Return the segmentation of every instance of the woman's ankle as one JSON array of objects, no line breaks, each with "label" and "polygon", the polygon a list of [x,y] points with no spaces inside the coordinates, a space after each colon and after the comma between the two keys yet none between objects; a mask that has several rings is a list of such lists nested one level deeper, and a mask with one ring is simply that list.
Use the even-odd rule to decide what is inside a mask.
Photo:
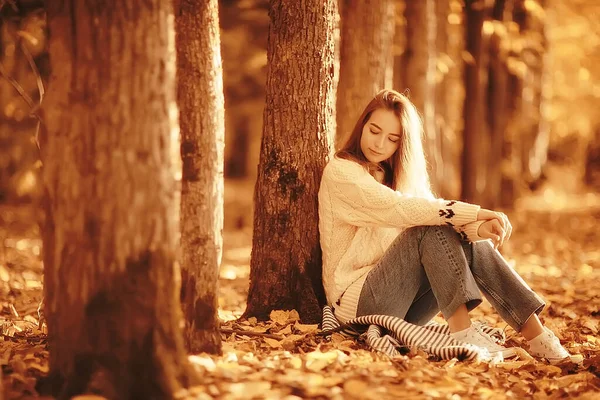
[{"label": "woman's ankle", "polygon": [[454,333],[468,329],[471,325],[471,319],[470,319],[466,305],[463,304],[456,309],[452,316],[447,319],[448,325],[451,333]]},{"label": "woman's ankle", "polygon": [[543,325],[536,314],[533,314],[523,325],[520,332],[525,339],[529,341],[541,335],[544,331]]}]

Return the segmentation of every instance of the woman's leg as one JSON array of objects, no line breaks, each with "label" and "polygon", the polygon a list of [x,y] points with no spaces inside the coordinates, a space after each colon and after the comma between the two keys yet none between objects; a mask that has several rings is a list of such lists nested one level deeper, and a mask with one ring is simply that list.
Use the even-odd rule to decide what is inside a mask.
[{"label": "woman's leg", "polygon": [[425,324],[441,310],[446,319],[452,319],[456,312],[474,309],[482,300],[481,294],[469,266],[458,235],[450,227],[428,226],[409,228],[395,240],[374,269],[369,273],[362,290],[358,306],[357,315],[377,314],[393,315],[417,324]]},{"label": "woman's leg", "polygon": [[423,324],[430,320],[440,309],[447,321],[459,317],[464,324],[464,307],[468,312],[481,303],[480,288],[502,318],[516,330],[521,331],[525,324],[535,332],[537,318],[529,319],[536,313],[540,312],[545,304],[487,241],[470,244],[460,240],[458,235],[452,228],[443,226],[423,226],[408,229],[398,236],[375,268],[369,273],[361,294],[357,315],[378,313],[397,316],[414,323]]},{"label": "woman's leg", "polygon": [[541,333],[541,325],[536,315],[542,311],[545,305],[542,299],[535,293],[531,289],[502,256],[487,240],[470,244],[464,242],[464,249],[474,277],[478,285],[488,300],[502,318],[518,332],[523,331],[528,339]]},{"label": "woman's leg", "polygon": [[539,296],[535,294],[517,273],[509,266],[501,255],[488,242],[478,242],[471,246],[467,244],[465,251],[467,258],[471,260],[473,275],[488,299],[503,319],[508,323],[528,341],[529,353],[535,357],[548,359],[551,363],[557,363],[569,358],[575,362],[581,362],[581,359],[573,358],[562,345],[553,332],[543,326],[536,315],[543,310],[545,304]]}]

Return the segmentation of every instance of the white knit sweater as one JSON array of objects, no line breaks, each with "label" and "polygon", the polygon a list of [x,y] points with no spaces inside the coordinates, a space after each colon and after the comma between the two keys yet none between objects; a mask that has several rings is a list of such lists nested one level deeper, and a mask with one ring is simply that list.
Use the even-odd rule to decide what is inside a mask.
[{"label": "white knit sweater", "polygon": [[[402,230],[413,226],[430,225],[451,225],[466,239],[473,241],[478,240],[477,231],[483,221],[476,222],[479,206],[457,201],[421,198],[404,195],[380,183],[362,166],[352,161],[333,157],[324,170],[319,192],[319,219],[320,241],[323,254],[323,283],[328,302],[335,307],[336,315],[342,322],[355,316],[360,291],[367,274],[373,267]],[[346,301],[342,302],[342,294]]]}]

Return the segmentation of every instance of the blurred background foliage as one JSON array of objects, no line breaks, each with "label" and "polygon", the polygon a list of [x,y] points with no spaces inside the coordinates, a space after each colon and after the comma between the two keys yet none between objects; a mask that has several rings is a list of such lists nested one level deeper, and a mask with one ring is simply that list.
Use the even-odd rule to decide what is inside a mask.
[{"label": "blurred background foliage", "polygon": [[[520,4],[522,21],[515,10],[511,19],[495,20],[493,14],[497,1],[467,1],[471,6],[485,11],[481,34],[492,50],[486,62],[492,63],[498,58],[511,77],[522,80],[520,100],[532,108],[523,107],[519,122],[508,127],[517,135],[538,137],[541,130],[547,131],[547,140],[543,145],[542,168],[536,176],[524,177],[516,196],[540,186],[552,167],[569,170],[569,189],[591,187],[600,189],[600,37],[600,2],[592,0],[514,0],[511,4]],[[46,43],[47,33],[42,0],[0,0],[0,201],[10,202],[35,200],[42,194],[37,177],[40,166],[36,141],[37,115],[40,98],[40,83],[46,84],[50,73]],[[267,0],[220,0],[221,43],[223,60],[226,116],[226,141],[225,168],[226,178],[253,184],[256,178],[261,136],[267,62],[266,52],[269,20]],[[466,19],[464,1],[446,0],[447,11],[437,15],[436,96],[447,100],[437,125],[446,124],[443,135],[450,144],[450,151],[444,154],[443,163],[454,176],[444,194],[458,196],[461,192],[460,161],[463,139],[464,66],[474,61],[472,55],[465,50]],[[398,61],[407,55],[405,0],[397,0],[394,57]],[[399,92],[405,89],[394,65],[394,84]],[[510,164],[510,160],[487,159],[487,163]],[[512,174],[524,174],[523,170],[517,169]]]}]

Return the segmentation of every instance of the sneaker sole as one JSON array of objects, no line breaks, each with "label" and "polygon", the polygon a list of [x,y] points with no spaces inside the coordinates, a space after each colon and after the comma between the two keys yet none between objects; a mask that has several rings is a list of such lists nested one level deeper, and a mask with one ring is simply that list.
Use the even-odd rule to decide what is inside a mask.
[{"label": "sneaker sole", "polygon": [[491,352],[489,353],[493,355],[496,354],[501,354],[505,359],[508,358],[516,357],[517,355],[517,351],[512,348],[505,348],[505,349],[497,351]]}]

